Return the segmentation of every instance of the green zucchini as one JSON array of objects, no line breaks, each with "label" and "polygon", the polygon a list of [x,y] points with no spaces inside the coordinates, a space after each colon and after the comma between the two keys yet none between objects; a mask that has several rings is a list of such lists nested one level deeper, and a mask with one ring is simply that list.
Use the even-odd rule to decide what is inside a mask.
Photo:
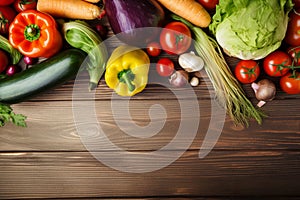
[{"label": "green zucchini", "polygon": [[42,92],[50,89],[60,85],[76,77],[79,70],[87,55],[81,50],[77,49],[67,49],[44,61],[35,65],[30,68],[12,76],[0,80],[0,102],[7,104],[13,104],[21,102],[26,100]]}]

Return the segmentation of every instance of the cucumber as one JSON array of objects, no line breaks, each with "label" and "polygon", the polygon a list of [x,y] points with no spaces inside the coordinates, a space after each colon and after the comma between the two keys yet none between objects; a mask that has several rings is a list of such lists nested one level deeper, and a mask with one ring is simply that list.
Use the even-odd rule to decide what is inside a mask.
[{"label": "cucumber", "polygon": [[86,57],[86,54],[82,50],[76,49],[67,49],[44,61],[35,65],[30,68],[12,76],[0,80],[0,102],[6,104],[13,104],[21,102],[26,100],[42,92],[63,84],[71,79],[75,78],[80,68]]}]

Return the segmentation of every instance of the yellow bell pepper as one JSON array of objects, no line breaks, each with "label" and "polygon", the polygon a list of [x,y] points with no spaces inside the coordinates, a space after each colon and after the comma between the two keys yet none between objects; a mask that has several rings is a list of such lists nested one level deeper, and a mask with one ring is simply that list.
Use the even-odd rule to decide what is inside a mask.
[{"label": "yellow bell pepper", "polygon": [[112,89],[114,89],[117,94],[121,96],[132,96],[142,91],[146,87],[148,80],[148,75],[150,63],[150,60],[147,54],[142,50],[136,47],[125,45],[123,45],[116,48],[112,53],[107,63],[105,75],[105,80],[107,85]]}]

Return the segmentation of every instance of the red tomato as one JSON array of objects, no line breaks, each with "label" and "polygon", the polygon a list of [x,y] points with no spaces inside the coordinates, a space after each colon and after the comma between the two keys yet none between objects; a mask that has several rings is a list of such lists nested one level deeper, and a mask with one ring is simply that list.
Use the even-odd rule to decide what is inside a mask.
[{"label": "red tomato", "polygon": [[296,10],[293,10],[290,14],[290,18],[287,29],[286,34],[284,39],[286,43],[292,46],[300,46],[300,13],[296,12]]},{"label": "red tomato", "polygon": [[11,22],[12,22],[16,15],[16,13],[13,9],[8,6],[0,6],[0,34],[6,34],[8,33],[8,29]]},{"label": "red tomato", "polygon": [[173,73],[174,69],[174,65],[173,61],[168,58],[162,58],[160,59],[159,59],[156,65],[156,69],[157,73],[161,76],[167,77],[171,75]]},{"label": "red tomato", "polygon": [[165,26],[160,35],[160,43],[163,50],[170,54],[179,54],[183,53],[188,50],[191,44],[192,40],[191,36],[191,32],[187,26],[181,22],[171,22]]},{"label": "red tomato", "polygon": [[159,43],[157,42],[152,42],[148,44],[147,47],[147,53],[151,56],[155,57],[159,55],[161,52],[161,47]]},{"label": "red tomato", "polygon": [[286,53],[282,51],[278,50],[276,51],[275,51],[270,54],[264,59],[263,64],[264,71],[270,76],[277,77],[282,76],[288,73],[289,69],[290,68],[286,68],[286,66],[290,66],[292,64],[292,60],[290,56]]},{"label": "red tomato", "polygon": [[254,82],[258,77],[260,74],[260,68],[257,62],[252,60],[242,60],[236,65],[235,70],[235,75],[238,80],[242,83],[246,84]]},{"label": "red tomato", "polygon": [[0,73],[2,73],[7,67],[9,62],[8,57],[4,51],[0,50]]},{"label": "red tomato", "polygon": [[198,1],[205,9],[209,10],[213,10],[215,9],[217,4],[219,4],[219,0],[198,0]]},{"label": "red tomato", "polygon": [[27,10],[35,10],[37,5],[37,0],[16,0],[13,5],[15,9],[17,12],[21,12]]},{"label": "red tomato", "polygon": [[295,65],[299,66],[300,64],[300,46],[296,46],[298,47],[292,47],[288,49],[288,54],[290,55],[294,62],[294,67]]},{"label": "red tomato", "polygon": [[292,73],[289,73],[282,77],[281,76],[280,82],[280,86],[282,90],[288,94],[300,94],[300,73],[298,72],[296,72],[296,73],[293,77]]},{"label": "red tomato", "polygon": [[12,4],[14,1],[15,0],[0,0],[0,6],[4,6]]}]

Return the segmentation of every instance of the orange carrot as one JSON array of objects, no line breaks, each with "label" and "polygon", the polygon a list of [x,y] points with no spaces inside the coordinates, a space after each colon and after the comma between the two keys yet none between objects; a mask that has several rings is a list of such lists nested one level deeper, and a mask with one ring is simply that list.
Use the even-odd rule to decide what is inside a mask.
[{"label": "orange carrot", "polygon": [[37,10],[43,12],[47,13],[55,17],[69,18],[72,19],[81,19],[90,20],[98,18],[103,14],[103,12],[100,7],[97,6],[91,3],[81,0],[38,0],[37,6]]},{"label": "orange carrot", "polygon": [[84,1],[92,3],[97,3],[101,0],[84,0]]},{"label": "orange carrot", "polygon": [[197,26],[205,28],[206,27],[210,24],[211,20],[210,14],[204,9],[202,5],[194,0],[156,0],[159,2],[165,7],[172,12],[191,22],[192,23]]}]

